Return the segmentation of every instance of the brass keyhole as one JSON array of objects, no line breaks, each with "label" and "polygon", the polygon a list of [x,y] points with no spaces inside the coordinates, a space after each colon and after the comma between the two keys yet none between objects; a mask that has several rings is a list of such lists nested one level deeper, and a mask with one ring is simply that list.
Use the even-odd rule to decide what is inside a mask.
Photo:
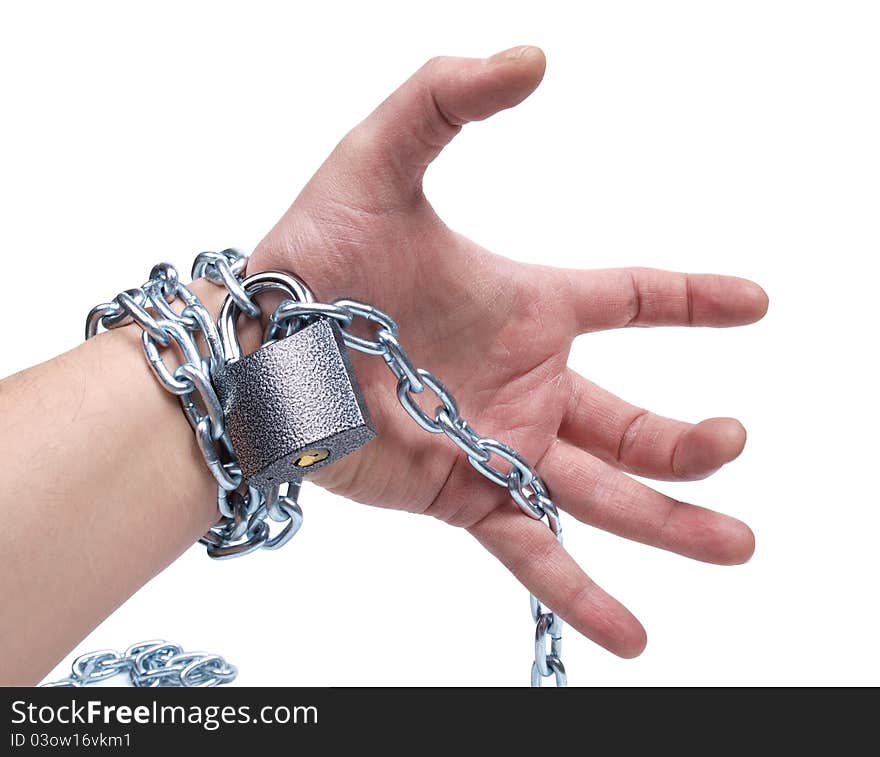
[{"label": "brass keyhole", "polygon": [[307,468],[326,459],[330,453],[328,449],[311,449],[302,453],[294,462],[294,466],[301,468]]}]

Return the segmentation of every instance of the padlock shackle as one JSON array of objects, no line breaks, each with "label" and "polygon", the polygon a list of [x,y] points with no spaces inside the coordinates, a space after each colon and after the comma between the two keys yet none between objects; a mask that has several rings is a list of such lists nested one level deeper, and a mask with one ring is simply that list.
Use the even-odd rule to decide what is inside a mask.
[{"label": "padlock shackle", "polygon": [[[298,277],[290,273],[279,271],[264,271],[249,276],[242,281],[242,287],[249,296],[254,297],[271,290],[280,291],[290,299],[306,303],[314,302],[314,297],[308,286]],[[219,334],[228,363],[242,358],[242,351],[237,332],[237,321],[241,310],[232,297],[228,295],[220,311],[218,322]]]}]

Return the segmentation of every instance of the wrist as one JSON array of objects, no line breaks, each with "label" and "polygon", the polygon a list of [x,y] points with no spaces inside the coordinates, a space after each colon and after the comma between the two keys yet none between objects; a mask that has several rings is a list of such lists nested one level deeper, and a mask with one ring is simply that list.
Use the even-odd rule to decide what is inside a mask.
[{"label": "wrist", "polygon": [[[113,408],[116,421],[111,425],[113,433],[99,437],[104,454],[109,455],[111,450],[130,450],[137,443],[135,456],[152,460],[157,481],[146,481],[141,500],[147,507],[155,507],[159,500],[170,505],[169,512],[158,513],[156,522],[172,550],[169,562],[191,545],[217,521],[216,482],[207,467],[177,398],[163,389],[150,369],[144,355],[141,330],[135,323],[105,332],[81,345],[69,355],[82,365],[86,384],[97,388],[103,401]],[[226,290],[202,278],[189,285],[213,318],[217,317],[226,296]],[[241,317],[238,332],[243,351],[247,353],[259,347],[263,328],[257,321]],[[172,367],[179,358],[174,347],[163,348],[163,355]],[[183,308],[183,302],[175,301],[171,306],[178,314]]]},{"label": "wrist", "polygon": [[[213,479],[205,464],[177,398],[162,389],[149,367],[143,352],[140,329],[133,325],[103,333],[76,348],[71,354],[81,364],[91,401],[104,409],[104,417],[95,438],[105,462],[105,467],[124,472],[128,482],[122,492],[130,509],[140,513],[139,525],[149,527],[147,537],[164,543],[166,547],[157,557],[166,565],[195,542],[217,519]],[[141,519],[151,515],[149,525]]]},{"label": "wrist", "polygon": [[[148,362],[173,406],[177,395],[203,462],[219,487],[214,498],[219,510],[218,521],[202,534],[210,556],[221,559],[282,546],[297,532],[302,516],[294,493],[288,496],[285,482],[297,483],[302,475],[298,469],[329,464],[367,442],[374,433],[338,331],[333,329],[331,317],[349,324],[355,315],[328,305],[311,305],[312,293],[296,277],[279,272],[245,272],[246,258],[236,250],[225,250],[221,253],[199,253],[193,267],[194,276],[208,276],[187,286],[180,283],[175,268],[166,264],[155,266],[145,284],[91,310],[86,332],[93,335],[100,322],[112,330],[119,326],[139,337]],[[292,300],[273,316],[272,327],[266,314],[275,311],[274,300]],[[293,326],[298,327],[286,338],[274,337]],[[273,528],[268,519],[283,525]],[[125,329],[126,319],[134,321]]]}]

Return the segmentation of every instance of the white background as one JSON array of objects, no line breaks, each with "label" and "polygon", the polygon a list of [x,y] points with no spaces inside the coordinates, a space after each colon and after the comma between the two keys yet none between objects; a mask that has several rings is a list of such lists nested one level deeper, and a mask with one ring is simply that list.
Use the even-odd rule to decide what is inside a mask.
[{"label": "white background", "polygon": [[[597,581],[629,605],[649,629],[649,647],[638,660],[619,660],[568,630],[564,656],[573,685],[879,684],[878,544],[880,519],[875,478],[878,425],[876,351],[880,176],[880,18],[873,2],[505,2],[383,3],[4,3],[0,12],[0,220],[2,267],[0,374],[10,373],[76,345],[90,305],[142,280],[154,262],[167,258],[185,269],[198,250],[255,246],[342,134],[427,58],[438,54],[485,55],[521,42],[542,45],[550,60],[543,87],[519,108],[466,128],[430,171],[425,187],[448,224],[494,250],[518,259],[592,268],[632,264],[743,275],[759,281],[771,295],[771,312],[761,325],[729,331],[637,330],[592,335],[577,341],[571,363],[589,377],[637,404],[686,420],[728,414],[742,419],[751,435],[743,457],[703,483],[659,484],[661,491],[744,518],[757,532],[757,554],[748,566],[720,569],[630,543],[567,519],[567,546]],[[527,682],[532,631],[526,592],[466,534],[426,518],[367,508],[306,487],[304,528],[288,549],[216,565],[196,546],[85,639],[78,652],[159,636],[224,654],[241,668],[239,683],[284,685],[401,684],[521,685]]]}]

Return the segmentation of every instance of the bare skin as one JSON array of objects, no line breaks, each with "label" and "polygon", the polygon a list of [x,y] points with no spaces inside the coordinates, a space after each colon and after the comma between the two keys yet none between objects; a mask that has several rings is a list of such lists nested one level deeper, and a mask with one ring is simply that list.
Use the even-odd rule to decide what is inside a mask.
[{"label": "bare skin", "polygon": [[[508,442],[534,462],[560,507],[580,520],[631,539],[713,563],[734,564],[748,560],[755,546],[751,530],[738,520],[668,498],[630,479],[624,471],[661,480],[703,479],[741,453],[746,431],[735,419],[714,418],[695,425],[659,417],[609,394],[566,366],[570,345],[578,334],[631,326],[733,326],[757,322],[767,311],[768,299],[760,286],[740,278],[634,269],[583,271],[520,264],[491,253],[443,225],[421,190],[425,169],[466,122],[482,120],[525,99],[541,82],[546,64],[541,50],[522,46],[484,60],[447,58],[433,59],[349,133],[254,253],[253,268],[293,268],[304,275],[323,300],[350,295],[393,313],[401,324],[401,338],[415,362],[438,374],[459,399],[463,414],[482,434]],[[315,474],[315,480],[335,492],[365,503],[429,514],[469,531],[528,587],[582,633],[623,657],[637,656],[647,643],[643,628],[627,610],[595,585],[543,525],[522,516],[507,495],[475,473],[453,445],[424,433],[400,410],[383,362],[360,358],[357,367],[380,432],[379,439],[355,456]]]},{"label": "bare skin", "polygon": [[[485,250],[442,224],[421,190],[425,168],[464,125],[519,103],[539,85],[546,64],[540,49],[515,48],[486,60],[442,58],[430,61],[343,140],[254,253],[249,270],[286,268],[303,276],[323,302],[347,295],[391,312],[401,322],[401,338],[415,362],[435,372],[456,394],[464,414],[482,434],[510,443],[536,464],[560,508],[582,521],[635,540],[708,562],[734,564],[746,561],[755,549],[752,532],[739,520],[666,497],[626,476],[627,472],[663,480],[701,479],[737,457],[745,442],[745,431],[735,419],[713,418],[695,425],[659,417],[620,400],[566,367],[570,345],[580,333],[631,326],[736,326],[761,319],[768,301],[760,286],[739,278],[634,269],[584,271],[518,264]],[[111,611],[188,547],[214,519],[212,483],[177,405],[156,384],[143,362],[132,328],[103,335],[61,357],[0,382],[0,417],[7,432],[0,437],[0,457],[8,462],[1,486],[0,573],[0,683],[34,683]],[[578,631],[625,658],[641,653],[646,632],[632,614],[592,582],[544,525],[523,516],[505,493],[479,476],[453,446],[418,429],[397,404],[393,381],[381,361],[355,355],[355,364],[380,436],[361,451],[315,474],[313,480],[337,493],[368,504],[428,514],[468,530],[520,580]],[[206,301],[216,307],[218,294],[199,284]],[[133,436],[146,441],[138,456],[131,453]],[[20,506],[26,489],[30,507]]]}]

